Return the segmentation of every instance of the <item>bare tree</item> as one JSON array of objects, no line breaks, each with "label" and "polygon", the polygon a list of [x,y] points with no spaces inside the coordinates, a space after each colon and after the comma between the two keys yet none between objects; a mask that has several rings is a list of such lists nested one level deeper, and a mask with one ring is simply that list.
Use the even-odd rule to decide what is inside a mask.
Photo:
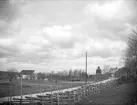
[{"label": "bare tree", "polygon": [[11,80],[16,79],[17,75],[19,74],[17,69],[15,68],[8,68],[7,70],[9,78],[9,81],[13,81]]},{"label": "bare tree", "polygon": [[110,68],[110,65],[104,65],[103,72],[104,75],[106,73],[109,72]]},{"label": "bare tree", "polygon": [[18,70],[16,68],[12,67],[13,68],[8,68],[7,71],[10,72],[18,72]]}]

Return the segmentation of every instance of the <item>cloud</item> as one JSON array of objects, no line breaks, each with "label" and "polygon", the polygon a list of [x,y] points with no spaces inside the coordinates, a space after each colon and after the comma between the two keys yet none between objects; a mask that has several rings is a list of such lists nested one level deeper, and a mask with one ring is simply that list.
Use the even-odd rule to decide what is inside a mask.
[{"label": "cloud", "polygon": [[67,26],[61,27],[63,26],[56,26],[56,25],[52,27],[45,27],[43,30],[43,32],[48,34],[47,38],[48,36],[49,38],[54,40],[56,41],[60,40],[58,41],[62,40],[61,41],[71,40],[71,34],[70,29],[71,31],[71,26]]},{"label": "cloud", "polygon": [[126,46],[125,41],[130,27],[135,24],[136,18],[136,7],[133,5],[137,2],[134,1],[116,0],[107,1],[109,0],[104,0],[101,2],[97,0],[95,1],[78,2],[66,1],[50,2],[52,1],[36,1],[18,2],[12,1],[3,2],[2,5],[0,3],[0,14],[0,31],[0,64],[2,69],[5,69],[9,67],[14,66],[18,68],[19,70],[24,69],[35,69],[39,71],[59,70],[65,70],[71,68],[85,68],[85,52],[88,51],[88,69],[90,73],[95,73],[95,69],[100,65],[102,69],[104,65],[108,64],[112,66],[116,66],[120,67],[122,65],[122,61],[120,60],[120,56],[122,52]]},{"label": "cloud", "polygon": [[0,1],[0,37],[5,37],[6,36],[13,35],[14,32],[18,30],[16,30],[16,25],[12,23],[14,22],[12,21],[15,21],[19,14],[18,13],[19,8],[18,7],[17,5],[10,3],[10,1],[8,0],[4,0]]},{"label": "cloud", "polygon": [[[59,56],[55,58],[73,58],[83,57],[85,52],[87,51],[89,52],[89,56],[99,56],[105,58],[112,56],[116,56],[120,54],[120,53],[124,48],[124,47],[120,49],[118,48],[122,45],[123,46],[125,46],[125,43],[120,41],[116,41],[112,42],[108,37],[96,38],[91,36],[87,36],[87,37],[83,34],[77,35],[79,34],[75,34],[74,36],[73,30],[76,30],[71,28],[73,27],[65,29],[64,27],[69,27],[67,26],[54,26],[52,27],[48,27],[44,28],[40,33],[39,31],[40,36],[42,33],[44,37],[51,43],[52,43],[52,48],[57,48],[52,52],[56,57],[56,55]],[[74,26],[73,28],[75,28]],[[69,44],[66,44],[67,43]]]},{"label": "cloud", "polygon": [[117,1],[103,4],[100,4],[96,3],[92,5],[93,4],[89,4],[87,7],[87,11],[85,12],[90,12],[97,15],[101,16],[105,19],[107,19],[113,17],[114,17],[114,16],[119,8],[120,8],[121,4],[121,2],[124,2],[122,0],[121,1]]},{"label": "cloud", "polygon": [[[90,30],[87,29],[86,28],[86,32],[88,30],[90,35],[92,35],[92,31],[93,32],[96,32],[94,34],[96,35],[101,34],[98,36],[103,37],[101,36],[112,39],[113,40],[125,40],[125,38],[124,34],[126,35],[128,33],[121,34],[118,33],[127,30],[127,24],[133,24],[133,20],[135,24],[136,23],[135,19],[137,15],[137,9],[135,4],[137,3],[135,0],[130,1],[122,0],[114,0],[110,1],[105,1],[102,3],[97,2],[89,4],[85,7],[84,12],[87,16],[88,18],[89,16],[91,20],[88,21],[92,24],[87,25],[90,26]],[[93,31],[94,30],[96,31]]]},{"label": "cloud", "polygon": [[0,15],[1,15],[0,19],[2,20],[11,22],[16,18],[17,14],[16,6],[12,4],[11,5],[9,0],[6,0],[2,1],[4,0],[0,1],[0,9],[1,7],[0,11]]},{"label": "cloud", "polygon": [[14,40],[15,39],[9,38],[0,38],[0,58],[10,58],[15,56],[18,55],[19,51],[19,50],[16,44],[13,44]]},{"label": "cloud", "polygon": [[[74,55],[76,54],[78,57],[83,56],[83,57],[85,56],[84,53],[85,52],[87,51],[88,52],[88,56],[90,57],[97,56],[102,58],[106,58],[114,56],[119,56],[123,50],[124,50],[126,46],[125,42],[120,41],[116,41],[112,42],[111,40],[104,38],[105,39],[100,38],[102,39],[98,39],[88,38],[88,40],[84,43],[76,43],[74,49]],[[121,47],[122,46],[124,47]]]},{"label": "cloud", "polygon": [[130,1],[122,0],[113,0],[111,1],[104,1],[104,3],[102,3],[102,4],[98,2],[92,3],[87,5],[84,11],[86,12],[84,13],[91,15],[89,14],[94,15],[97,17],[99,17],[103,19],[104,20],[112,19],[115,20],[119,20],[124,21],[130,18],[131,17],[133,17],[137,15],[133,13],[136,13],[136,9],[135,11],[136,5],[136,1],[134,0]]},{"label": "cloud", "polygon": [[73,34],[72,27],[71,25],[59,26],[61,25],[53,25],[55,26],[45,27],[39,32],[37,33],[42,34],[43,34],[43,38],[44,37],[51,43],[52,43],[53,46],[56,46],[60,48],[72,48],[74,43],[75,37]]}]

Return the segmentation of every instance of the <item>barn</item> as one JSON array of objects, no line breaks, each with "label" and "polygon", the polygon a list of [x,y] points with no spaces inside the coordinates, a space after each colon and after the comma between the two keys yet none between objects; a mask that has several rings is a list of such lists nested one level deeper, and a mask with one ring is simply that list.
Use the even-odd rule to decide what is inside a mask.
[{"label": "barn", "polygon": [[33,74],[35,70],[23,70],[19,73],[22,75],[22,79],[27,79],[28,80],[33,79]]}]

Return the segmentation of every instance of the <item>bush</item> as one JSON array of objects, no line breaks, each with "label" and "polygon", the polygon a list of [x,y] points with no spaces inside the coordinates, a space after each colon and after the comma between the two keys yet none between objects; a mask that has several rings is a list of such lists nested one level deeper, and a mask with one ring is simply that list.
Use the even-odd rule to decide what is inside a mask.
[{"label": "bush", "polygon": [[131,83],[137,82],[137,76],[132,75],[126,76],[128,75],[124,75],[118,78],[118,84]]},{"label": "bush", "polygon": [[131,75],[130,77],[129,75],[129,82],[137,82],[137,76],[135,76]]}]

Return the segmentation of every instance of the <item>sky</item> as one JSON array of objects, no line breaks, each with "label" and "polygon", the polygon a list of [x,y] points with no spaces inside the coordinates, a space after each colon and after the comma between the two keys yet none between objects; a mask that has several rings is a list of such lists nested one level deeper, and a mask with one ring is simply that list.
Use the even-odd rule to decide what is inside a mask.
[{"label": "sky", "polygon": [[0,0],[0,70],[6,70],[9,68],[15,68],[19,71],[26,69],[32,69],[38,72],[44,72],[68,70],[71,68],[78,68],[85,69],[85,51],[88,55],[88,73],[94,74],[99,65],[103,70],[104,65],[110,65],[110,67],[122,67],[123,65],[122,55],[124,50],[126,49],[126,42],[131,28],[137,24],[137,0],[72,0],[11,0]]}]

